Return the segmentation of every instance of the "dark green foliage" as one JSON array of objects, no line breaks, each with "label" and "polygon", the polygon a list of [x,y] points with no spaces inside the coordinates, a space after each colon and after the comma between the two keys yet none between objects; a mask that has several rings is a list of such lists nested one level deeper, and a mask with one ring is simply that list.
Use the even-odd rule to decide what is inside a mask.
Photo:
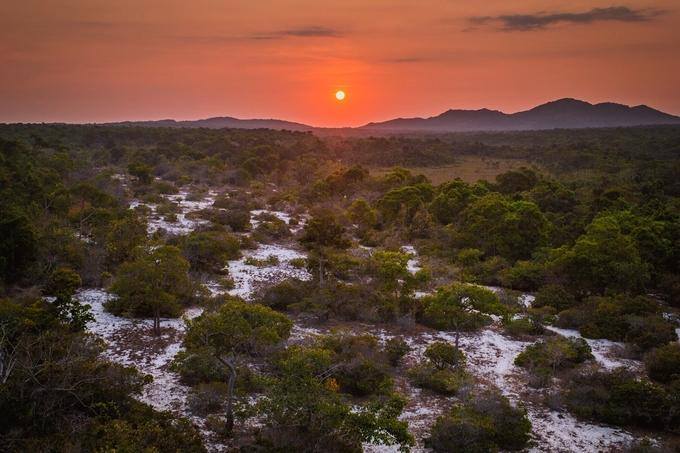
[{"label": "dark green foliage", "polygon": [[528,346],[516,357],[514,362],[516,365],[527,369],[539,377],[547,378],[555,374],[557,371],[574,367],[577,365],[593,358],[590,347],[585,340],[578,338],[568,338],[561,336],[555,336]]},{"label": "dark green foliage", "polygon": [[316,247],[321,248],[328,247],[342,249],[349,247],[350,243],[345,234],[345,229],[339,222],[336,216],[329,212],[321,212],[310,219],[306,224],[303,231],[303,235],[300,241],[310,248]]},{"label": "dark green foliage", "polygon": [[322,337],[317,340],[317,345],[321,348],[331,352],[331,359],[334,364],[331,375],[336,381],[342,391],[357,396],[364,396],[389,393],[392,389],[393,383],[389,372],[389,362],[383,351],[379,346],[376,338],[370,335],[350,335],[339,333],[338,334]]},{"label": "dark green foliage", "polygon": [[137,178],[140,183],[145,184],[149,184],[152,180],[152,169],[150,166],[140,162],[134,162],[128,165],[128,172],[133,176]]},{"label": "dark green foliage", "polygon": [[583,304],[564,311],[560,313],[557,322],[559,326],[579,329],[584,337],[591,338],[604,338],[616,341],[623,341],[633,344],[642,350],[647,350],[653,347],[660,346],[672,341],[677,340],[674,325],[659,314],[659,306],[657,302],[644,296],[631,297],[621,295],[614,297],[596,297],[588,299]]},{"label": "dark green foliage", "polygon": [[680,408],[678,398],[674,393],[677,389],[671,389],[667,391],[662,387],[645,380],[640,380],[625,370],[618,370],[610,373],[602,372],[588,373],[574,377],[565,395],[565,399],[570,411],[581,417],[618,425],[651,427],[677,429],[680,418]]},{"label": "dark green foliage", "polygon": [[545,280],[546,274],[545,266],[541,263],[530,261],[518,261],[511,267],[504,270],[501,274],[501,279],[505,287],[525,291],[533,291],[539,288]]},{"label": "dark green foliage", "polygon": [[73,298],[73,296],[82,283],[80,276],[74,270],[64,267],[60,267],[53,272],[48,283],[46,291],[55,297],[53,304],[57,311],[59,319],[68,324],[74,331],[82,331],[88,322],[95,319],[90,312],[90,306],[81,304]]},{"label": "dark green foliage", "polygon": [[240,242],[238,238],[226,232],[212,231],[204,232],[191,232],[182,242],[182,249],[184,257],[189,261],[192,270],[203,272],[224,273],[228,261],[239,258]]},{"label": "dark green foliage", "polygon": [[542,212],[534,203],[526,201],[512,201],[497,193],[491,193],[477,199],[470,204],[461,215],[458,227],[458,237],[455,241],[465,247],[473,247],[484,251],[488,255],[498,255],[510,259],[525,259],[531,256],[535,249],[546,242],[548,227],[548,222]]},{"label": "dark green foliage", "polygon": [[12,212],[8,210],[3,209],[0,221],[0,275],[3,281],[8,283],[12,283],[22,276],[27,269],[28,265],[35,259],[37,248],[35,231],[25,215],[17,211]]},{"label": "dark green foliage", "polygon": [[402,360],[405,355],[411,350],[410,346],[400,337],[394,337],[389,339],[386,343],[384,347],[384,351],[387,356],[389,363],[393,366],[398,366]]},{"label": "dark green foliage", "polygon": [[460,366],[464,366],[465,362],[465,356],[463,352],[451,344],[444,342],[434,342],[428,346],[423,355],[438,369],[454,368]]},{"label": "dark green foliage", "polygon": [[292,305],[299,304],[308,294],[309,290],[306,283],[299,280],[292,280],[288,279],[264,289],[259,300],[261,304],[277,310],[284,311],[288,310]]},{"label": "dark green foliage", "polygon": [[496,187],[498,191],[505,194],[509,194],[527,191],[532,189],[538,183],[539,179],[535,171],[524,167],[517,170],[511,170],[501,174],[496,177]]},{"label": "dark green foliage", "polygon": [[408,432],[407,423],[396,420],[406,403],[403,399],[394,395],[385,396],[367,404],[358,405],[350,403],[338,390],[332,374],[333,352],[326,349],[294,347],[288,349],[277,362],[279,377],[264,398],[258,405],[258,412],[265,422],[257,435],[257,445],[267,451],[297,451],[313,453],[330,452],[338,453],[362,451],[362,442],[369,441],[382,444],[396,444],[407,448],[415,442]]},{"label": "dark green foliage", "polygon": [[499,299],[492,291],[475,285],[463,284],[456,284],[446,288],[441,288],[433,295],[422,298],[422,311],[419,317],[423,323],[434,328],[445,330],[467,331],[476,330],[490,323],[492,319],[483,313],[502,314],[507,311],[500,303]]},{"label": "dark green foliage", "polygon": [[115,314],[139,317],[153,317],[157,321],[160,316],[166,316],[175,317],[179,315],[182,307],[190,304],[193,299],[193,292],[191,283],[188,276],[189,264],[182,256],[178,248],[171,246],[163,246],[147,253],[143,253],[132,262],[127,262],[120,266],[112,290],[118,297],[109,301],[106,305],[107,310]]},{"label": "dark green foliage", "polygon": [[602,215],[593,220],[584,233],[571,248],[565,247],[555,250],[552,264],[555,273],[568,276],[570,282],[569,287],[574,289],[575,293],[581,295],[594,294],[604,294],[608,292],[639,291],[649,280],[649,264],[642,260],[639,246],[634,237],[627,233],[619,218],[613,215]]},{"label": "dark green foliage", "polygon": [[546,306],[554,308],[557,312],[570,308],[576,304],[576,298],[562,286],[558,285],[547,285],[540,288],[536,294],[534,302],[532,306],[536,308],[546,307]]},{"label": "dark green foliage", "polygon": [[520,338],[531,337],[545,334],[546,330],[542,324],[532,317],[520,317],[522,318],[508,319],[504,319],[503,326],[507,334],[513,337]]},{"label": "dark green foliage", "polygon": [[386,193],[378,203],[378,207],[383,217],[389,221],[394,221],[401,214],[403,222],[410,222],[416,213],[421,208],[425,208],[426,204],[432,200],[434,194],[434,190],[430,184],[423,183],[415,185],[397,188]]},{"label": "dark green foliage", "polygon": [[513,407],[506,398],[499,394],[490,392],[485,394],[475,396],[462,404],[458,404],[448,413],[438,418],[431,430],[430,436],[427,440],[427,446],[437,452],[453,452],[480,453],[493,452],[501,450],[517,451],[525,448],[530,438],[531,424],[523,409]]},{"label": "dark green foliage", "polygon": [[48,304],[40,302],[14,302],[4,299],[0,304],[0,317],[2,372],[3,387],[0,391],[0,448],[4,451],[70,451],[76,447],[91,451],[114,448],[130,451],[153,449],[168,451],[204,451],[195,428],[168,415],[163,415],[133,400],[132,396],[140,391],[147,381],[133,368],[127,368],[101,359],[104,343],[90,335],[73,332],[62,327]]},{"label": "dark green foliage", "polygon": [[408,371],[408,377],[415,386],[428,389],[443,395],[456,395],[463,388],[469,386],[472,382],[471,378],[463,369],[440,369],[429,363],[422,363],[412,367]]},{"label": "dark green foliage", "polygon": [[651,379],[662,383],[669,383],[675,380],[680,380],[680,345],[676,342],[654,349],[647,353],[644,360],[646,369],[648,374]]}]

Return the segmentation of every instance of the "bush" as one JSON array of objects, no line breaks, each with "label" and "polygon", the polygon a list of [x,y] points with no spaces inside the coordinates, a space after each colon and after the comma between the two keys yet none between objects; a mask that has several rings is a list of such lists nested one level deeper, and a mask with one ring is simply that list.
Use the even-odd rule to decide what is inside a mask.
[{"label": "bush", "polygon": [[578,329],[585,338],[605,338],[610,340],[631,343],[643,351],[677,340],[674,325],[659,314],[659,306],[657,302],[645,296],[630,297],[623,295],[612,297],[595,297],[587,299],[583,304],[564,311],[559,314],[557,321],[558,326]]},{"label": "bush", "polygon": [[489,392],[457,405],[447,414],[438,418],[432,428],[430,436],[426,441],[427,446],[437,452],[457,452],[484,453],[502,450],[516,451],[524,449],[527,445],[530,438],[531,424],[526,415],[526,411],[520,408],[514,408],[505,397],[497,393]]},{"label": "bush", "polygon": [[646,380],[639,380],[632,374],[624,370],[618,370],[611,372],[595,372],[577,375],[573,379],[565,395],[565,401],[569,410],[581,417],[622,426],[661,427],[671,428],[676,427],[680,419],[680,406],[678,400],[673,391],[666,392],[663,387]]},{"label": "bush", "polygon": [[472,378],[462,369],[441,369],[436,367],[430,363],[422,363],[413,367],[408,370],[408,376],[415,386],[428,389],[444,395],[455,395],[463,388],[472,383]]},{"label": "bush", "polygon": [[424,297],[421,302],[423,307],[419,317],[421,322],[431,327],[444,330],[473,331],[491,323],[491,318],[480,312],[500,314],[505,312],[505,308],[501,304],[498,298],[492,291],[475,285],[457,284],[447,288],[440,289],[433,295]]},{"label": "bush", "polygon": [[375,336],[369,335],[353,335],[340,332],[334,334],[317,338],[317,346],[330,352],[334,370],[332,374],[341,390],[356,396],[366,396],[374,394],[386,394],[391,391],[393,383],[388,371],[388,361]]},{"label": "bush", "polygon": [[535,300],[532,306],[536,308],[539,308],[547,306],[552,307],[558,311],[569,309],[575,305],[576,301],[573,295],[562,286],[558,285],[547,285],[540,288],[536,294]]},{"label": "bush", "polygon": [[342,391],[359,397],[378,394],[387,394],[392,390],[393,382],[384,365],[366,357],[360,357],[358,358],[341,364],[337,369],[334,375]]},{"label": "bush", "polygon": [[569,338],[558,336],[527,346],[516,358],[514,362],[516,365],[527,369],[539,376],[550,376],[563,369],[570,368],[593,358],[590,347],[584,339],[580,338]]},{"label": "bush", "polygon": [[533,319],[528,317],[523,317],[521,318],[504,320],[503,325],[507,334],[516,338],[524,338],[542,335],[546,333],[546,329],[540,323]]},{"label": "bush", "polygon": [[227,384],[223,382],[212,382],[208,383],[203,383],[196,386],[191,389],[187,397],[187,403],[192,413],[203,416],[212,413],[216,413],[222,409],[228,393]]},{"label": "bush", "polygon": [[261,304],[277,310],[284,311],[288,309],[292,305],[299,303],[305,297],[308,290],[305,283],[299,280],[288,279],[264,289],[259,301]]},{"label": "bush", "polygon": [[402,360],[405,355],[410,351],[410,347],[402,338],[398,337],[393,337],[387,341],[385,345],[384,350],[387,356],[389,363],[393,366],[398,366]]},{"label": "bush", "polygon": [[198,350],[190,352],[182,349],[175,357],[172,363],[171,368],[180,375],[181,382],[188,385],[195,385],[215,381],[226,381],[227,375],[222,364],[213,356],[209,350],[202,351]]},{"label": "bush", "polygon": [[192,232],[185,239],[183,245],[183,254],[189,262],[193,270],[218,273],[223,273],[227,261],[239,258],[240,242],[238,238],[226,232],[208,231],[206,232]]},{"label": "bush", "polygon": [[669,383],[675,380],[680,380],[680,344],[676,343],[672,343],[652,350],[646,355],[644,361],[647,372],[650,378],[656,381],[664,383]]},{"label": "bush", "polygon": [[542,264],[536,263],[532,261],[519,261],[512,267],[504,270],[501,275],[503,286],[524,291],[533,291],[540,287],[545,279],[545,270]]},{"label": "bush", "polygon": [[465,365],[465,355],[461,350],[450,344],[445,342],[434,342],[428,346],[424,353],[425,356],[436,368],[441,369],[452,368]]}]

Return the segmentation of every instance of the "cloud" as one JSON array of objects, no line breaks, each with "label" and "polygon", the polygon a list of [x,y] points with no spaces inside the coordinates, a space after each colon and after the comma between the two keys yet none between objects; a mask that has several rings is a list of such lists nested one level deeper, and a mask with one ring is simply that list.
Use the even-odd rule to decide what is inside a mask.
[{"label": "cloud", "polygon": [[475,25],[482,25],[499,24],[504,31],[529,31],[540,30],[559,23],[576,24],[587,24],[606,21],[625,22],[645,22],[665,13],[666,11],[650,9],[632,9],[625,6],[614,6],[603,8],[594,8],[589,11],[577,13],[550,13],[540,12],[533,14],[518,14],[476,17],[470,18],[470,22]]},{"label": "cloud", "polygon": [[316,38],[337,37],[342,35],[338,30],[322,26],[303,26],[305,27],[300,27],[281,30],[265,33],[259,33],[248,36],[250,39],[263,40],[280,39],[290,37]]}]

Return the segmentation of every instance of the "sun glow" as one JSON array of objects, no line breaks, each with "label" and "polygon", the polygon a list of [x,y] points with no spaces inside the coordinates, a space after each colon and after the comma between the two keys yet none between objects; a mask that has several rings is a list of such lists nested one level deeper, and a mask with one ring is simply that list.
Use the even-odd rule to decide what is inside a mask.
[{"label": "sun glow", "polygon": [[337,92],[336,90],[335,96],[338,101],[342,101],[345,99],[346,95],[344,91],[340,90],[338,90]]}]

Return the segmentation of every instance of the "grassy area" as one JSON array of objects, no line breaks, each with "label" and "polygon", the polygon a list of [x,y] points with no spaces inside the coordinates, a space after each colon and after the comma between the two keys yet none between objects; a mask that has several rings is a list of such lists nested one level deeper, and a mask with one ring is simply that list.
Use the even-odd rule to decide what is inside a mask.
[{"label": "grassy area", "polygon": [[[439,184],[457,178],[469,183],[473,183],[479,180],[484,180],[493,181],[497,175],[523,166],[528,167],[532,167],[531,163],[525,160],[519,159],[490,158],[474,156],[463,156],[458,158],[456,163],[448,165],[432,167],[407,167],[415,174],[423,174],[434,184]],[[371,173],[378,176],[387,173],[392,168],[372,168]]]}]

